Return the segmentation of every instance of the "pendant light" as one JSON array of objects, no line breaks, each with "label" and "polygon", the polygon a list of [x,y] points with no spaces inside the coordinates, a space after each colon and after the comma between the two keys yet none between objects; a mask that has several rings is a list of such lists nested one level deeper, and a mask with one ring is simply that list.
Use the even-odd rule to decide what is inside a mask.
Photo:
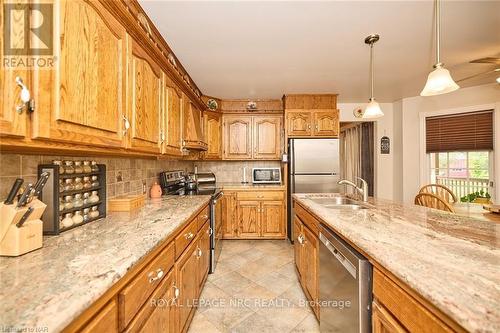
[{"label": "pendant light", "polygon": [[381,38],[376,33],[365,38],[365,43],[370,45],[370,100],[363,113],[362,118],[376,118],[384,116],[384,114],[381,109],[378,102],[377,103],[374,97],[374,78],[373,55],[373,45]]},{"label": "pendant light", "polygon": [[437,63],[432,67],[436,68],[428,75],[428,78],[424,88],[420,94],[422,96],[430,96],[443,94],[451,92],[460,88],[454,81],[451,76],[449,71],[445,68],[444,69],[444,64],[440,62],[440,0],[435,0],[435,19],[436,59]]}]

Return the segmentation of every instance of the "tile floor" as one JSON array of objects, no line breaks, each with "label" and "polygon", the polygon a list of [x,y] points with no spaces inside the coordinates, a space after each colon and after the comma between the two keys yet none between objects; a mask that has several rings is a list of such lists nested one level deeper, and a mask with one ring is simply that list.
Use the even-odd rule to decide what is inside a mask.
[{"label": "tile floor", "polygon": [[319,325],[311,309],[305,304],[306,298],[303,293],[296,275],[293,260],[293,247],[286,241],[281,240],[273,241],[233,241],[227,240],[223,242],[221,256],[215,273],[209,275],[200,299],[200,305],[195,314],[188,333],[259,332],[297,332],[312,333],[319,332]]}]

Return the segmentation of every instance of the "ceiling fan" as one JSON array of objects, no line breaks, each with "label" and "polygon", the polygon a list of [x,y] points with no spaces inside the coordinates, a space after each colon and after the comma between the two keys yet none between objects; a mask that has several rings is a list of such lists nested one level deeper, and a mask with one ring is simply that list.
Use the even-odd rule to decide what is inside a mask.
[{"label": "ceiling fan", "polygon": [[483,72],[479,73],[457,80],[457,82],[459,82],[471,79],[477,77],[497,72],[499,73],[499,77],[496,78],[496,82],[500,83],[500,57],[484,57],[486,58],[481,58],[470,61],[469,63],[476,64],[492,64],[497,65],[497,68]]}]

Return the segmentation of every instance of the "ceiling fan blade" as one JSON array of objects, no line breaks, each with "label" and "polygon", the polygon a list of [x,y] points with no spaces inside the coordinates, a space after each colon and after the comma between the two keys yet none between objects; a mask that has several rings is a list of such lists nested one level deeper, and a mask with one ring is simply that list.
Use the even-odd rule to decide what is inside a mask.
[{"label": "ceiling fan blade", "polygon": [[483,63],[496,64],[500,65],[500,58],[496,57],[487,57],[483,58],[477,59],[470,61],[470,63]]},{"label": "ceiling fan blade", "polygon": [[456,82],[460,82],[474,78],[480,76],[500,71],[500,69],[497,68],[497,69],[492,70],[476,74],[466,77],[456,81]]}]

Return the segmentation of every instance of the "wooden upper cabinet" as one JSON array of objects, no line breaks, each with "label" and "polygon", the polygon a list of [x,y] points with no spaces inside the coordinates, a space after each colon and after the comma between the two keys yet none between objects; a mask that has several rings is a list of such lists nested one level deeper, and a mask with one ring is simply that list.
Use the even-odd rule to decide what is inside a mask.
[{"label": "wooden upper cabinet", "polygon": [[98,1],[71,0],[71,1],[54,1],[55,29],[60,33],[54,41],[54,54],[57,58],[52,70],[42,69],[35,70],[32,96],[35,102],[35,111],[32,116],[32,138],[108,147],[124,147],[123,116],[125,111],[126,81],[126,30]]},{"label": "wooden upper cabinet", "polygon": [[330,137],[339,135],[339,120],[338,116],[339,116],[338,110],[333,111],[329,110],[330,111],[317,111],[313,112],[314,121],[313,136],[326,136]]},{"label": "wooden upper cabinet", "polygon": [[224,159],[252,159],[252,116],[243,116],[239,115],[237,116],[225,116],[224,119],[224,154],[223,152]]},{"label": "wooden upper cabinet", "polygon": [[129,111],[128,120],[131,126],[128,130],[130,138],[130,149],[151,153],[160,153],[160,127],[161,105],[162,72],[159,66],[136,41],[130,38],[129,74]]},{"label": "wooden upper cabinet", "polygon": [[311,112],[295,111],[287,112],[286,118],[287,120],[287,130],[288,136],[310,136],[312,132],[311,129]]},{"label": "wooden upper cabinet", "polygon": [[163,148],[163,153],[171,155],[182,155],[182,135],[181,131],[182,125],[181,118],[182,102],[182,92],[164,75],[164,83],[163,100],[164,105],[163,112],[163,128],[162,132]]},{"label": "wooden upper cabinet", "polygon": [[202,126],[202,113],[190,99],[184,93],[183,102],[183,121],[184,125],[183,130],[183,146],[189,149],[206,150],[207,146],[204,140]]},{"label": "wooden upper cabinet", "polygon": [[261,204],[261,232],[263,237],[277,237],[286,236],[285,225],[285,216],[284,201],[263,201]]},{"label": "wooden upper cabinet", "polygon": [[281,121],[282,117],[278,116],[255,116],[253,120],[253,128],[254,132],[253,139],[253,144],[254,148],[253,153],[253,159],[279,159],[281,156]]},{"label": "wooden upper cabinet", "polygon": [[207,150],[204,154],[203,159],[222,159],[222,116],[220,113],[207,111],[204,115],[204,133],[206,141],[208,145]]}]

